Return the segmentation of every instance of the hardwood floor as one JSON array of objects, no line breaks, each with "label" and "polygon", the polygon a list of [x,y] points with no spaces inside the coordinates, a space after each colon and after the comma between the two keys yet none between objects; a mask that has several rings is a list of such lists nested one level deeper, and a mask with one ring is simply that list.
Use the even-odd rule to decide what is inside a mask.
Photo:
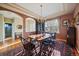
[{"label": "hardwood floor", "polygon": [[11,38],[10,40],[6,40],[5,42],[0,42],[0,53],[8,51],[17,47],[22,45],[20,39],[16,39],[14,42]]}]

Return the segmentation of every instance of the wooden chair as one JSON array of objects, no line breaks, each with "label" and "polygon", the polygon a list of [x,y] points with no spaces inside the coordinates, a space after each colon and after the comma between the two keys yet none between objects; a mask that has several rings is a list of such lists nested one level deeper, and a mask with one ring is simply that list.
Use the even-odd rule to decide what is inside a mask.
[{"label": "wooden chair", "polygon": [[49,40],[49,38],[47,38],[43,40],[41,46],[40,45],[41,50],[40,48],[40,54],[38,55],[43,56],[50,56],[53,50],[53,46],[51,46],[51,42],[53,41]]},{"label": "wooden chair", "polygon": [[30,42],[27,41],[28,38],[26,38],[26,39],[20,36],[21,40],[22,43],[24,48],[24,52],[26,56],[32,56],[32,54],[33,56],[32,51],[35,47],[35,45]]}]

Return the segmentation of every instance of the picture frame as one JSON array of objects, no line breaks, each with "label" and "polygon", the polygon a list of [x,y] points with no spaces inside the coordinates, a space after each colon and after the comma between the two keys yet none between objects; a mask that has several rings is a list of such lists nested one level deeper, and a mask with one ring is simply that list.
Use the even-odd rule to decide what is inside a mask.
[{"label": "picture frame", "polygon": [[18,29],[22,29],[22,25],[18,25],[18,27],[17,25]]},{"label": "picture frame", "polygon": [[79,25],[79,12],[76,17],[76,25]]},{"label": "picture frame", "polygon": [[63,23],[64,26],[68,26],[68,20],[64,20]]}]

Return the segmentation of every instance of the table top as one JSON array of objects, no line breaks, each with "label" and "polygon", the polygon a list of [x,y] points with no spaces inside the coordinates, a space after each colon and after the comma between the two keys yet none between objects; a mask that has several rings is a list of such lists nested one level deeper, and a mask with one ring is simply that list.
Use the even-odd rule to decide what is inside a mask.
[{"label": "table top", "polygon": [[27,37],[38,40],[42,40],[51,36],[46,34],[45,35],[41,34],[37,34],[33,35],[30,35]]},{"label": "table top", "polygon": [[42,37],[44,35],[40,34],[33,34],[35,35],[30,35],[27,37],[35,39],[39,37]]}]

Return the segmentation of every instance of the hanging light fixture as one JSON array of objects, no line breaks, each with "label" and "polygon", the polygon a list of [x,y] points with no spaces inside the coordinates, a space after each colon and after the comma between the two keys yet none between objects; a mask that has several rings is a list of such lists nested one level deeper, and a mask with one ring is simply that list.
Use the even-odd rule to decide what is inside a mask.
[{"label": "hanging light fixture", "polygon": [[39,19],[38,19],[41,24],[42,20],[42,9],[43,5],[41,3],[40,8],[40,15],[41,15]]},{"label": "hanging light fixture", "polygon": [[42,20],[42,9],[43,5],[41,3],[40,8],[41,6],[41,22]]},{"label": "hanging light fixture", "polygon": [[41,3],[40,7],[41,9],[41,13],[40,24],[40,28],[41,34],[43,32],[42,25],[42,20],[43,22],[42,15],[42,9],[43,5]]},{"label": "hanging light fixture", "polygon": [[46,18],[47,17],[43,17],[43,5],[41,3],[40,8],[40,15],[41,15],[39,19],[38,18],[39,22],[45,22]]},{"label": "hanging light fixture", "polygon": [[41,15],[39,19],[38,17],[38,21],[39,25],[38,29],[42,35],[43,31],[44,33],[44,24],[45,20],[43,16],[43,5],[41,3],[40,8],[40,15]]}]

